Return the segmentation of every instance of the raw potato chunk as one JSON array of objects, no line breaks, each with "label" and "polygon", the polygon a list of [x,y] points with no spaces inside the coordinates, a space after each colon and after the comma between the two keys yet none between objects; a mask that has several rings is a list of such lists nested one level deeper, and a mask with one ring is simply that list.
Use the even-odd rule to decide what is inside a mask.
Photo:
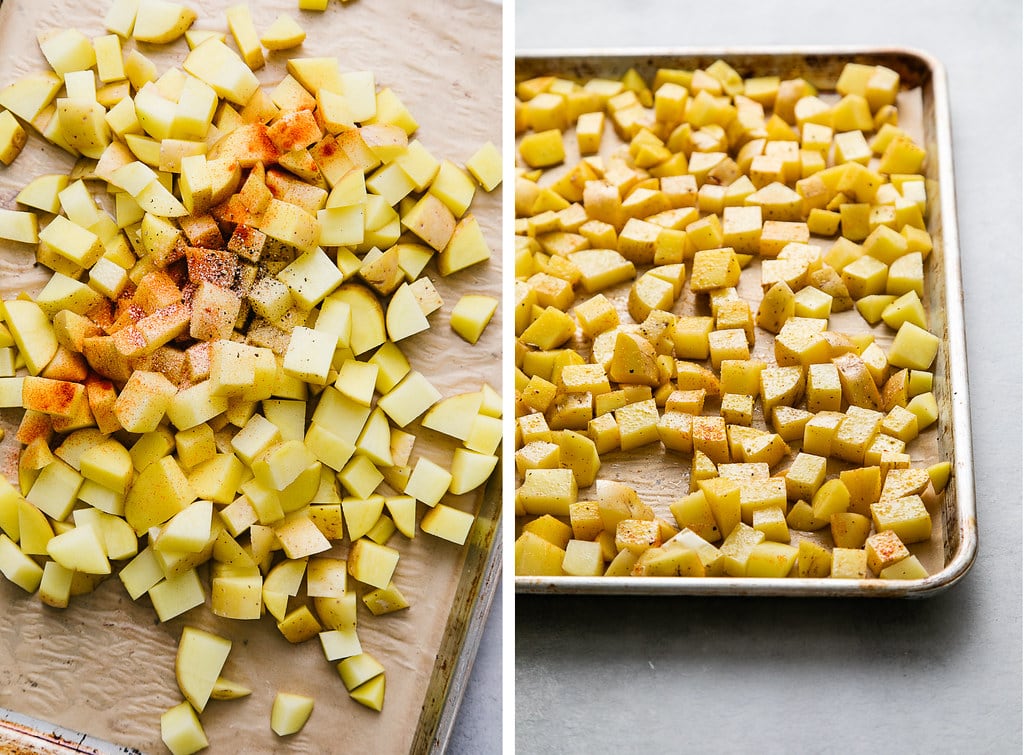
[{"label": "raw potato chunk", "polygon": [[460,545],[464,544],[472,527],[474,520],[473,515],[442,504],[438,504],[424,515],[421,521],[421,527],[424,532]]},{"label": "raw potato chunk", "polygon": [[184,701],[161,714],[161,738],[173,755],[190,755],[209,746],[208,740],[196,713],[188,701]]},{"label": "raw potato chunk", "polygon": [[156,44],[167,44],[182,36],[197,18],[197,13],[189,7],[163,0],[141,0],[134,24],[132,35],[138,41]]},{"label": "raw potato chunk", "polygon": [[286,14],[282,14],[272,23],[260,37],[261,44],[269,50],[283,50],[298,46],[302,43],[306,36],[305,32],[293,18]]},{"label": "raw potato chunk", "polygon": [[278,736],[287,736],[299,732],[304,726],[312,713],[315,702],[313,698],[293,693],[278,692],[274,700],[271,713],[271,727]]},{"label": "raw potato chunk", "polygon": [[5,165],[10,165],[23,149],[27,141],[27,133],[9,111],[1,111],[0,116],[0,161]]},{"label": "raw potato chunk", "polygon": [[450,323],[453,330],[470,343],[476,344],[497,308],[499,302],[493,297],[469,294],[462,297],[452,310]]},{"label": "raw potato chunk", "polygon": [[182,631],[175,662],[175,672],[179,687],[188,702],[200,712],[202,712],[214,689],[231,648],[231,642],[221,637],[193,627],[185,626]]}]

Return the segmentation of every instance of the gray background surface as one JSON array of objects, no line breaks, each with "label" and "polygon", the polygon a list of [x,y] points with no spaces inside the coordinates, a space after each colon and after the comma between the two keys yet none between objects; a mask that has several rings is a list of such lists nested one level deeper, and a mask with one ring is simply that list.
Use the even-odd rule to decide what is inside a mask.
[{"label": "gray background surface", "polygon": [[981,3],[866,0],[855,4],[780,1],[703,3],[516,0],[516,43],[519,50],[650,46],[883,45],[920,48],[944,63],[949,80],[968,345],[980,550],[971,572],[950,591],[923,601],[871,601],[517,596],[515,621],[516,751],[520,753],[634,752],[649,748],[671,752],[930,753],[1021,753],[1021,593],[1021,3],[1017,0]]},{"label": "gray background surface", "polygon": [[469,681],[452,730],[447,752],[453,755],[482,755],[501,752],[503,732],[501,727],[503,698],[502,691],[502,629],[503,623],[502,588],[500,584],[496,590]]}]

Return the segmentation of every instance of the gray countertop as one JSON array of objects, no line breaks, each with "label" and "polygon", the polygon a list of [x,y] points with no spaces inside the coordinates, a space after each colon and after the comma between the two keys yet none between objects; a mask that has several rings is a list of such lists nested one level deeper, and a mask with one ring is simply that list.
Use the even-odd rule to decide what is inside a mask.
[{"label": "gray countertop", "polygon": [[[517,597],[515,621],[515,750],[522,753],[633,752],[649,747],[671,751],[753,752],[839,752],[1020,753],[1022,749],[1021,519],[1021,2],[1015,0],[981,3],[867,0],[856,4],[780,1],[704,3],[517,0],[515,41],[519,49],[844,45],[912,47],[928,52],[945,64],[949,80],[965,304],[980,550],[973,568],[959,584],[934,598],[912,601],[701,598]],[[472,726],[476,706],[466,706],[459,726]]]}]

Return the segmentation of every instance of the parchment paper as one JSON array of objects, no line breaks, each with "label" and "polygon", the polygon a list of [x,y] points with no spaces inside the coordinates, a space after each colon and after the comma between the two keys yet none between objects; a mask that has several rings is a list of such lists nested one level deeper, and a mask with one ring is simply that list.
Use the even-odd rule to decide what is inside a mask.
[{"label": "parchment paper", "polygon": [[[172,673],[176,644],[184,624],[209,628],[235,642],[223,675],[252,687],[252,696],[236,701],[210,702],[201,718],[214,752],[407,752],[411,747],[463,565],[465,549],[421,533],[411,542],[398,533],[388,542],[403,554],[394,579],[413,607],[377,618],[360,605],[359,634],[364,649],[379,658],[388,670],[385,708],[379,715],[352,701],[316,639],[292,646],[278,633],[271,616],[257,622],[222,621],[201,606],[161,626],[145,596],[133,604],[115,576],[105,581],[94,593],[74,599],[67,610],[50,609],[5,580],[0,580],[0,705],[150,753],[166,751],[160,739],[159,714],[182,699]],[[274,85],[284,76],[287,57],[337,56],[344,70],[373,70],[378,88],[392,86],[421,125],[416,135],[435,156],[462,164],[487,140],[501,144],[501,5],[470,0],[439,1],[358,0],[345,4],[332,0],[326,13],[298,12],[295,0],[260,0],[250,3],[258,32],[265,30],[280,12],[290,13],[308,33],[302,48],[268,55],[268,66],[257,73],[264,85]],[[443,308],[430,317],[432,328],[401,343],[403,351],[445,396],[478,388],[485,380],[500,391],[500,309],[476,346],[466,344],[448,328],[451,309],[464,292],[500,294],[500,188],[489,196],[479,189],[472,207],[492,250],[492,261],[443,279],[432,262],[426,271],[445,301]],[[5,0],[0,11],[0,84],[47,66],[36,44],[37,32],[73,26],[91,37],[106,33],[101,26],[108,0]],[[15,193],[37,174],[71,170],[74,160],[35,135],[11,168],[0,168],[0,207],[15,209]],[[42,284],[48,276],[32,269],[32,247],[0,241],[0,279],[4,297]],[[270,705],[277,690],[310,694],[317,704],[303,731],[280,739],[269,728]],[[417,428],[414,453],[448,464],[455,445],[442,435]],[[200,15],[193,28],[228,31],[223,12],[231,1],[188,2]],[[161,70],[184,59],[188,47],[182,38],[167,48],[139,45]],[[6,412],[2,418],[8,434],[1,447],[4,473],[14,469],[16,413]],[[481,496],[470,494],[445,501],[464,510],[475,510]],[[447,669],[452,659],[436,661]]]},{"label": "parchment paper", "polygon": [[[615,451],[602,455],[598,479],[618,481],[633,487],[643,501],[653,508],[656,516],[675,524],[669,505],[690,492],[690,467],[693,455],[670,451],[657,442],[629,451]],[[944,544],[944,514],[930,488],[924,499],[932,518],[932,535],[929,541],[907,546],[932,575],[945,565]],[[848,334],[871,333],[879,345],[887,352],[895,333],[882,323],[871,326],[853,309],[831,314],[828,329]],[[924,144],[924,114],[920,87],[899,92],[898,96],[899,126],[920,144]],[[936,424],[906,446],[913,467],[924,467],[943,459]],[[756,256],[743,270],[737,289],[739,296],[748,301],[754,314],[762,297],[760,259]],[[546,170],[537,182],[545,187],[555,182],[580,160],[574,127],[570,127],[564,134],[566,157],[562,164]],[[686,282],[680,297],[670,310],[677,315],[711,315],[706,296],[697,297]],[[613,303],[623,326],[636,325],[626,309],[632,280],[601,292]],[[775,366],[773,334],[755,325],[755,343],[751,350],[751,357]],[[623,149],[623,144],[607,121],[598,154],[606,158]],[[828,527],[812,533],[790,529],[791,541],[794,545],[804,538],[832,547]],[[928,289],[939,275],[932,258],[926,261],[925,306],[934,306],[936,299]],[[627,68],[613,66],[595,57],[591,62],[601,77],[620,78]],[[592,342],[578,331],[568,344],[589,359]],[[771,470],[774,476],[789,468],[800,447],[799,441],[789,443],[792,452]],[[834,239],[811,235],[809,243],[825,251],[831,247]],[[760,403],[755,401],[753,427],[767,430]],[[830,458],[827,472],[831,478],[851,465]],[[564,71],[555,66],[543,73],[577,79],[570,63]],[[718,399],[709,398],[705,403],[704,415],[717,415],[719,408]],[[540,74],[534,61],[528,61],[529,74],[517,73],[516,81]],[[831,105],[840,98],[834,92],[822,90],[818,96]],[[767,68],[750,75],[787,75],[787,71]],[[593,488],[580,489],[578,500],[592,499]],[[517,537],[524,523],[535,517],[518,517]],[[516,149],[517,167],[528,168]],[[590,298],[590,294],[577,295],[576,304]],[[637,277],[652,267],[638,266]],[[686,266],[689,277],[692,260],[687,259]],[[870,167],[875,167],[878,161],[875,157]]]}]

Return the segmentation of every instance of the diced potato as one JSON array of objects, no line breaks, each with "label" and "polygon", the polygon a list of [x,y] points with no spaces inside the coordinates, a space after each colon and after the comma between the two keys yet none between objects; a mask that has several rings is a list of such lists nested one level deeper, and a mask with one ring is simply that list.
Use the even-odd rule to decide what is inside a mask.
[{"label": "diced potato", "polygon": [[293,693],[279,692],[275,696],[271,713],[271,729],[279,736],[287,736],[299,732],[304,726],[312,713],[314,706],[314,698]]}]

